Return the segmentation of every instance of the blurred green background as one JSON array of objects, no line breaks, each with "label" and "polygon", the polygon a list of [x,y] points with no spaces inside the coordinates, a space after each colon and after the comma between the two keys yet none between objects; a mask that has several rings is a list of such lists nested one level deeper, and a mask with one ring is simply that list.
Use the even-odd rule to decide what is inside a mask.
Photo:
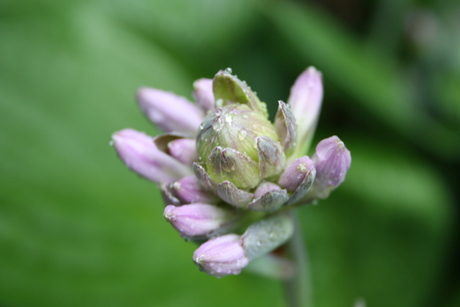
[{"label": "blurred green background", "polygon": [[157,186],[134,175],[118,159],[109,142],[112,132],[129,127],[154,135],[160,133],[144,117],[135,105],[134,92],[142,85],[173,91],[190,98],[194,79],[212,77],[220,69],[229,67],[250,85],[273,111],[279,99],[286,100],[295,78],[310,64],[324,73],[325,97],[315,140],[337,134],[352,152],[353,162],[346,182],[326,201],[299,210],[310,260],[315,307],[351,307],[356,299],[363,298],[369,307],[460,307],[459,195],[460,147],[460,2],[435,0],[336,0],[298,1],[230,0],[112,0],[34,1],[0,0],[0,307],[135,306],[284,306],[280,283],[246,273],[219,279],[202,274],[190,261],[195,245],[184,242],[162,216],[163,206]]}]

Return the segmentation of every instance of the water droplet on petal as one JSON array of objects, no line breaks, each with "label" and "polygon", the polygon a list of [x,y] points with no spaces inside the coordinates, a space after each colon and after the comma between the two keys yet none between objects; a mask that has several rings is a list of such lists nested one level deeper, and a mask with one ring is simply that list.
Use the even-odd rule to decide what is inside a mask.
[{"label": "water droplet on petal", "polygon": [[225,69],[225,73],[226,72],[230,74],[232,74],[232,68],[228,67]]},{"label": "water droplet on petal", "polygon": [[241,129],[238,133],[238,138],[241,142],[242,141],[246,138],[247,134],[247,131],[245,129]]},{"label": "water droplet on petal", "polygon": [[225,117],[225,121],[228,123],[232,123],[233,119],[232,115],[230,114],[226,114]]}]

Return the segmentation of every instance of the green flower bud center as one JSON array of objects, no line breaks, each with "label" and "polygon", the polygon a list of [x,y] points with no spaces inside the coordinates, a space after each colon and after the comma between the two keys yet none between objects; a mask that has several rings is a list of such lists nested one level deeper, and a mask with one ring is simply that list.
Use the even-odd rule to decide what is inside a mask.
[{"label": "green flower bud center", "polygon": [[218,146],[225,148],[231,148],[236,150],[249,157],[256,162],[259,160],[256,141],[257,136],[266,136],[278,142],[278,137],[273,124],[261,114],[250,109],[247,105],[237,104],[231,104],[216,109],[207,115],[202,124],[197,139],[197,148],[199,155],[202,160],[206,161],[213,149]]}]

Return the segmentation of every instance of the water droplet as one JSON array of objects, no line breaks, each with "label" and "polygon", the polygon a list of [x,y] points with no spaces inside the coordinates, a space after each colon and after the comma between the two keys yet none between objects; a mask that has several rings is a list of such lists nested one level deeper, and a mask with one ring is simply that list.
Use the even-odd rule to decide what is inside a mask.
[{"label": "water droplet", "polygon": [[[224,127],[224,123],[220,117],[216,119],[212,124],[212,126],[215,131],[220,131]],[[207,141],[207,139],[204,140]]]},{"label": "water droplet", "polygon": [[201,131],[204,127],[204,123],[201,123],[199,127],[199,128]]},{"label": "water droplet", "polygon": [[256,244],[257,246],[261,246],[262,244],[262,242],[261,241],[257,241]]},{"label": "water droplet", "polygon": [[248,115],[244,114],[241,116],[246,119],[248,118]]},{"label": "water droplet", "polygon": [[232,123],[233,119],[232,115],[227,113],[225,116],[225,121],[228,123]]},{"label": "water droplet", "polygon": [[247,134],[247,131],[245,129],[241,129],[238,133],[238,135],[237,135],[239,140],[242,141],[246,138]]},{"label": "water droplet", "polygon": [[114,145],[114,141],[112,139],[109,143],[110,146],[113,146]]},{"label": "water droplet", "polygon": [[222,269],[219,265],[216,269],[217,274],[218,273],[221,273],[222,271]]},{"label": "water droplet", "polygon": [[225,69],[225,73],[226,72],[230,74],[232,74],[232,68],[228,67]]}]

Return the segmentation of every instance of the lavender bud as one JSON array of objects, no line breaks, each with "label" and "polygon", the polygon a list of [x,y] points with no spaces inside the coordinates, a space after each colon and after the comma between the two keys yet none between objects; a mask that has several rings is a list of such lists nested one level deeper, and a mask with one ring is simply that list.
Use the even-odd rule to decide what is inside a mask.
[{"label": "lavender bud", "polygon": [[158,183],[171,181],[191,174],[191,170],[183,164],[161,151],[157,149],[152,138],[141,132],[131,129],[125,129],[112,134],[113,144],[120,158],[129,168],[145,178]]},{"label": "lavender bud", "polygon": [[196,176],[187,176],[171,184],[170,183],[170,188],[175,196],[183,203],[212,203],[216,201],[217,197],[210,192],[204,190],[201,186]]},{"label": "lavender bud", "polygon": [[279,179],[279,184],[286,189],[291,192],[295,191],[300,185],[306,176],[308,176],[315,171],[314,165],[312,161],[308,156],[304,156],[293,161],[289,163],[285,170],[281,175]]},{"label": "lavender bud", "polygon": [[276,190],[281,190],[281,188],[277,185],[273,183],[269,182],[262,182],[257,188],[254,193],[254,198],[258,198],[269,192]]},{"label": "lavender bud", "polygon": [[203,79],[196,80],[193,85],[194,85],[194,90],[193,95],[199,107],[205,112],[206,112],[215,108],[214,100],[215,102],[213,91],[213,80],[211,79],[201,78]]},{"label": "lavender bud", "polygon": [[168,147],[170,155],[177,159],[179,161],[187,165],[191,165],[198,159],[198,155],[195,143],[195,139],[188,139],[184,138],[182,139],[177,139],[172,141],[168,143]]},{"label": "lavender bud", "polygon": [[236,212],[218,207],[213,205],[201,203],[192,204],[180,206],[168,205],[165,209],[164,216],[178,231],[181,236],[186,239],[202,239],[217,235],[229,230],[232,226],[236,226],[239,216]]},{"label": "lavender bud", "polygon": [[275,211],[288,201],[288,196],[286,190],[282,189],[277,185],[269,182],[264,182],[258,186],[254,194],[255,198],[248,205],[248,209],[252,211],[260,211],[271,212]]},{"label": "lavender bud", "polygon": [[312,139],[320,111],[323,95],[322,74],[313,67],[309,67],[299,76],[291,89],[290,95],[287,103],[291,106],[292,112],[295,116],[297,125],[297,145],[294,156],[302,156],[307,151]]},{"label": "lavender bud", "polygon": [[226,235],[211,239],[203,244],[194,252],[193,261],[199,266],[200,270],[219,278],[232,274],[239,274],[244,267],[249,263],[249,259],[246,256],[242,246],[241,237],[235,234]]},{"label": "lavender bud", "polygon": [[316,171],[316,178],[311,189],[307,195],[310,198],[327,198],[332,190],[338,187],[345,179],[346,174],[351,164],[351,155],[349,150],[345,146],[343,142],[336,136],[331,137],[323,140],[316,146],[316,152],[312,158]]},{"label": "lavender bud", "polygon": [[186,133],[192,135],[196,135],[199,126],[203,118],[203,112],[196,106],[183,97],[165,91],[149,88],[142,88],[138,90],[137,98],[141,108],[148,118],[161,129],[166,132],[170,132],[173,131]]}]

